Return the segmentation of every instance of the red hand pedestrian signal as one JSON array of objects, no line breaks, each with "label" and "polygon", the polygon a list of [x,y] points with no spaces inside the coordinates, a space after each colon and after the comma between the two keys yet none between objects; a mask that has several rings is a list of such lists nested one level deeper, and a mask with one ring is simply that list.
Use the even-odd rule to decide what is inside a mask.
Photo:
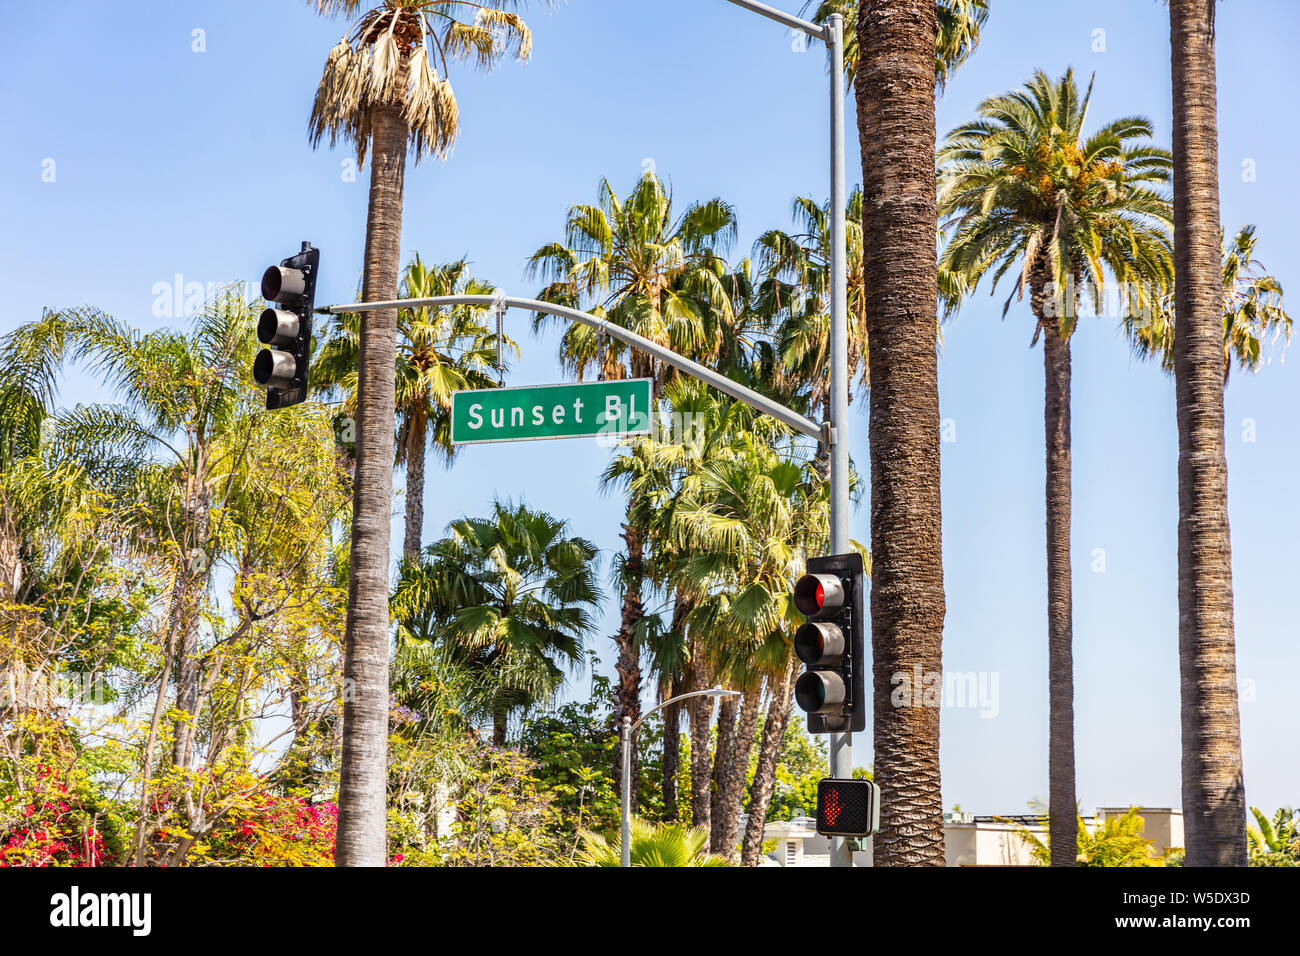
[{"label": "red hand pedestrian signal", "polygon": [[818,783],[816,827],[817,833],[830,836],[867,836],[877,831],[879,826],[880,790],[871,780],[859,779],[825,778]]}]

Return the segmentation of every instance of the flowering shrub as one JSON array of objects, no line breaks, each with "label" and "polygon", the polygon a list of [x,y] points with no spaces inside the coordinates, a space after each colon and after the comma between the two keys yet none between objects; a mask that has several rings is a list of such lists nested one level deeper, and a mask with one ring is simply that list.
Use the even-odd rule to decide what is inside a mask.
[{"label": "flowering shrub", "polygon": [[26,790],[8,793],[0,801],[0,866],[112,866],[121,859],[120,822],[106,815],[98,797],[88,785],[69,774],[58,773],[41,763],[35,769],[35,782]]},{"label": "flowering shrub", "polygon": [[335,833],[337,822],[337,805],[332,802],[312,804],[297,796],[260,793],[249,798],[237,810],[226,817],[211,836],[197,848],[200,858],[210,862],[240,865],[271,866],[333,866]]}]

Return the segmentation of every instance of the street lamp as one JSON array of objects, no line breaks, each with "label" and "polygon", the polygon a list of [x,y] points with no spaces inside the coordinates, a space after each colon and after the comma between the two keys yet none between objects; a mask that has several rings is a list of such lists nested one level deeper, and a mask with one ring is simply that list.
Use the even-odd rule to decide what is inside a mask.
[{"label": "street lamp", "polygon": [[[729,0],[731,3],[824,42],[830,54],[830,237],[831,301],[829,337],[830,377],[830,411],[825,440],[830,448],[830,553],[845,554],[852,550],[849,531],[848,360],[845,135],[844,50],[844,21],[841,14],[830,15],[824,28],[755,0]],[[831,733],[829,761],[831,778],[852,777],[852,734]],[[852,867],[852,852],[846,840],[836,837],[831,840],[830,865],[834,867]]]},{"label": "street lamp", "polygon": [[621,729],[622,764],[621,850],[621,867],[629,867],[631,848],[630,821],[631,817],[631,741],[633,733],[648,717],[670,704],[690,698],[702,696],[741,696],[741,692],[716,688],[691,692],[663,701],[642,715],[634,724],[628,716],[623,717]]}]

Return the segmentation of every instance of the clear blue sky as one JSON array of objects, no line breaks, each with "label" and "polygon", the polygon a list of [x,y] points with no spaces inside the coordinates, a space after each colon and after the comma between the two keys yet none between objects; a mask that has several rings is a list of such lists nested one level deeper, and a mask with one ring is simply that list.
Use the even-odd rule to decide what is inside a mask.
[{"label": "clear blue sky", "polygon": [[[70,1],[14,6],[0,41],[9,80],[0,91],[10,146],[0,153],[0,333],[39,316],[40,308],[92,304],[144,329],[182,322],[153,316],[156,283],[251,279],[306,238],[323,249],[323,300],[350,301],[361,269],[367,178],[344,182],[346,151],[310,150],[305,123],[326,53],[344,29],[291,0],[191,0],[115,5]],[[432,261],[469,255],[477,272],[515,295],[537,291],[522,275],[525,257],[561,234],[566,207],[592,198],[602,175],[625,192],[651,160],[682,202],[720,195],[738,208],[743,255],[761,230],[785,224],[794,194],[826,195],[826,81],[821,50],[800,53],[783,29],[718,0],[572,0],[550,13],[534,12],[535,57],[492,74],[453,72],[464,125],[454,158],[409,170],[403,249]],[[943,801],[979,812],[1015,812],[1046,789],[1046,674],[1041,353],[1028,349],[1032,322],[1023,303],[1000,320],[1003,294],[978,296],[946,330],[940,369],[942,415],[956,423],[956,441],[943,445],[944,549],[948,608],[945,667],[999,674],[999,716],[952,708],[943,712]],[[1171,380],[1131,359],[1112,318],[1084,320],[1074,345],[1074,562],[1078,792],[1082,805],[1180,806],[1176,586],[1176,433]],[[1300,802],[1300,769],[1292,681],[1300,666],[1293,597],[1300,531],[1293,491],[1300,468],[1300,379],[1277,358],[1257,376],[1234,374],[1227,394],[1228,452],[1247,799],[1265,808]],[[1165,146],[1171,138],[1166,8],[1158,2],[995,0],[983,44],[939,102],[940,134],[968,118],[982,97],[1021,85],[1034,70],[1096,72],[1093,119],[1145,113]],[[1300,8],[1285,0],[1239,0],[1221,5],[1218,22],[1223,223],[1259,225],[1261,259],[1300,300],[1299,199],[1289,179],[1299,145],[1290,72]],[[621,506],[595,489],[607,453],[590,441],[469,448],[451,472],[431,471],[426,500],[426,540],[459,514],[482,512],[495,494],[556,512],[605,549],[616,549]],[[511,323],[526,350],[510,384],[560,382],[554,338],[529,339],[522,315]],[[103,397],[96,383],[71,372],[62,399],[69,404]],[[610,662],[617,608],[609,601],[596,648]],[[855,462],[866,472],[865,418],[854,405]],[[853,536],[868,539],[865,508],[854,515]],[[850,134],[850,179],[859,181],[855,138]],[[871,762],[868,736],[855,745],[858,763]],[[195,28],[205,31],[206,53],[193,52]],[[1105,549],[1105,572],[1092,571],[1096,548]],[[1255,182],[1242,181],[1245,159],[1254,160]],[[1255,441],[1243,441],[1244,420],[1254,420]]]}]

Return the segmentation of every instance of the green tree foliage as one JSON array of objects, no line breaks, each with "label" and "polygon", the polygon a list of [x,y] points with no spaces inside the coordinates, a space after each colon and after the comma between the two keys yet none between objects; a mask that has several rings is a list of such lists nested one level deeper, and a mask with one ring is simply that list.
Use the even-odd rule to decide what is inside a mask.
[{"label": "green tree foliage", "polygon": [[1248,846],[1250,865],[1264,867],[1300,867],[1300,815],[1290,808],[1279,808],[1271,819],[1257,808],[1252,807],[1251,812],[1256,824],[1247,826]]},{"label": "green tree foliage", "polygon": [[568,534],[568,523],[520,504],[496,502],[488,518],[460,518],[449,526],[450,535],[427,548],[418,565],[405,567],[392,602],[408,636],[435,645],[450,661],[476,675],[481,693],[469,702],[472,710],[491,719],[496,746],[505,744],[509,717],[517,711],[550,700],[563,684],[567,668],[583,662],[584,642],[592,627],[590,615],[601,597],[595,579],[596,547],[587,540]]},{"label": "green tree foliage", "polygon": [[[1121,816],[1109,816],[1097,821],[1091,830],[1081,816],[1077,816],[1077,829],[1078,865],[1085,867],[1155,867],[1171,865],[1169,858],[1156,850],[1154,841],[1143,836],[1144,822],[1140,814],[1141,807],[1132,807]],[[1050,848],[1037,832],[1021,825],[1018,830],[1035,862],[1041,866],[1050,866]]]},{"label": "green tree foliage", "polygon": [[[631,824],[631,840],[630,860],[633,867],[715,867],[732,865],[724,858],[708,852],[709,834],[704,827],[690,828],[680,824],[656,824],[635,817]],[[584,830],[577,861],[580,865],[614,867],[621,866],[621,831],[614,830],[601,834]]]},{"label": "green tree foliage", "polygon": [[[1224,382],[1226,386],[1234,362],[1245,371],[1257,372],[1265,359],[1268,347],[1282,338],[1289,345],[1292,332],[1292,318],[1284,307],[1282,284],[1254,257],[1257,240],[1254,225],[1245,225],[1239,230],[1230,246],[1223,249],[1222,275],[1224,303],[1223,308]],[[1174,337],[1176,322],[1172,289],[1168,290],[1156,303],[1156,308],[1125,315],[1124,327],[1140,357],[1157,360],[1164,371],[1172,374],[1174,367]]]}]

